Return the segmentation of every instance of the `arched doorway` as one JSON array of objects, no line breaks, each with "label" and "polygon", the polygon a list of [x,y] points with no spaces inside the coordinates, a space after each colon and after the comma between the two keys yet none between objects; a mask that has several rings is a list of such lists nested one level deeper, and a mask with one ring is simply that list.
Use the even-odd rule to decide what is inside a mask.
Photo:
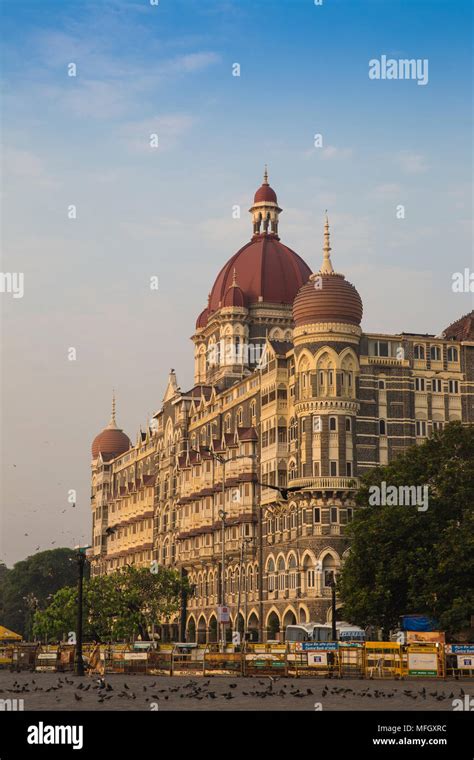
[{"label": "arched doorway", "polygon": [[218,639],[218,627],[217,618],[213,614],[209,621],[209,643],[217,643]]},{"label": "arched doorway", "polygon": [[296,616],[293,610],[289,609],[286,612],[283,619],[283,625],[282,623],[283,633],[282,640],[284,641],[285,637],[286,627],[290,625],[295,625],[297,621]]},{"label": "arched doorway", "polygon": [[242,613],[241,614],[240,612],[235,621],[235,630],[239,631],[242,637],[243,637],[244,627],[244,619]]},{"label": "arched doorway", "polygon": [[259,623],[258,618],[255,612],[252,612],[248,619],[247,629],[248,639],[253,642],[257,642],[259,637]]},{"label": "arched doorway", "polygon": [[307,612],[305,608],[301,606],[299,609],[299,621],[300,623],[304,623],[309,622],[309,618]]},{"label": "arched doorway", "polygon": [[204,617],[205,616],[201,616],[198,621],[197,634],[197,644],[206,644],[207,628],[206,621]]},{"label": "arched doorway", "polygon": [[187,635],[186,637],[187,641],[192,643],[196,641],[196,625],[195,621],[193,617],[191,617],[188,621],[187,631]]},{"label": "arched doorway", "polygon": [[278,639],[280,632],[280,620],[276,612],[272,611],[267,619],[267,639]]}]

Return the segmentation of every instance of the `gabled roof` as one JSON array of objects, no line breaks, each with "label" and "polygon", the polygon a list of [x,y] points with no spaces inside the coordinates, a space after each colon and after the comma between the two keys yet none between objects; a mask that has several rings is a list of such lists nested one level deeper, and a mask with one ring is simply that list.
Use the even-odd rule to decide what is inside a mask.
[{"label": "gabled roof", "polygon": [[448,339],[453,339],[459,341],[474,341],[474,310],[455,321],[442,332],[442,337]]}]

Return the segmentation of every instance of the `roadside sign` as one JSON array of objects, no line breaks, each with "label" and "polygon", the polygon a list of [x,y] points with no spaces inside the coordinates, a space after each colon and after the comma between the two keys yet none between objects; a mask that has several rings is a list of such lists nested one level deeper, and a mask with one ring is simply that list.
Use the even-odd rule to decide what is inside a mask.
[{"label": "roadside sign", "polygon": [[241,635],[239,631],[233,631],[232,634],[232,644],[235,645],[240,645],[241,643]]},{"label": "roadside sign", "polygon": [[416,676],[438,676],[438,656],[436,651],[429,651],[428,648],[424,649],[413,647],[413,644],[408,653],[408,674]]},{"label": "roadside sign", "polygon": [[297,642],[295,649],[297,651],[312,651],[337,650],[338,646],[338,642]]},{"label": "roadside sign", "polygon": [[220,605],[217,608],[217,615],[218,623],[223,623],[225,624],[230,622],[230,611],[229,607]]}]

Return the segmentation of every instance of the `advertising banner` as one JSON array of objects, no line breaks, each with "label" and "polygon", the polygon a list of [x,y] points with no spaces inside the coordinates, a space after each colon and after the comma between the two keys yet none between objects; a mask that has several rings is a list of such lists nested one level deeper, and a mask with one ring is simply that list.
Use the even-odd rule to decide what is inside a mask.
[{"label": "advertising banner", "polygon": [[308,666],[313,667],[327,667],[328,664],[327,659],[327,652],[321,651],[322,652],[310,651],[308,653]]},{"label": "advertising banner", "polygon": [[338,642],[296,642],[295,651],[312,651],[337,650],[338,646]]},{"label": "advertising banner", "polygon": [[407,631],[406,634],[407,639],[407,643],[445,643],[445,632],[437,631]]},{"label": "advertising banner", "polygon": [[474,655],[457,655],[457,665],[458,669],[465,670],[469,670],[474,669]]},{"label": "advertising banner", "polygon": [[437,676],[438,672],[438,660],[436,652],[430,652],[421,650],[417,651],[408,651],[408,671],[409,675],[424,676]]}]

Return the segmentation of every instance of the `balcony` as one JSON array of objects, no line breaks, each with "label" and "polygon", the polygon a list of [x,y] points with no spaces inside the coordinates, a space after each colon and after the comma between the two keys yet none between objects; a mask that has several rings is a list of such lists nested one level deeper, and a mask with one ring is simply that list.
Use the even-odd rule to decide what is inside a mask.
[{"label": "balcony", "polygon": [[313,490],[356,490],[359,486],[359,478],[353,477],[331,477],[296,478],[289,481],[289,485],[294,486],[298,486],[304,489]]}]

